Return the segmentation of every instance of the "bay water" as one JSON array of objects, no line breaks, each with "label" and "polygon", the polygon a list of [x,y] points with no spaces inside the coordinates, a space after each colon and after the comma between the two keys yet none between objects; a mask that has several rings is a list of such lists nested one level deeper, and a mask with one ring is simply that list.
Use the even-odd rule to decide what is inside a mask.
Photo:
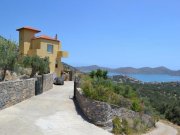
[{"label": "bay water", "polygon": [[[163,74],[123,74],[129,76],[138,80],[145,82],[175,82],[180,81],[180,76],[174,76]],[[123,75],[122,74],[116,73],[110,73],[112,72],[108,73],[109,76],[119,75]]]}]

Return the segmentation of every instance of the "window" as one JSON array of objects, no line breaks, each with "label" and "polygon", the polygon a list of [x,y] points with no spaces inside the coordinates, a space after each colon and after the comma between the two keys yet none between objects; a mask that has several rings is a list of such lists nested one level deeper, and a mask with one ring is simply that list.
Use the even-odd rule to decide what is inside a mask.
[{"label": "window", "polygon": [[49,44],[47,46],[47,52],[49,53],[53,53],[53,45]]}]

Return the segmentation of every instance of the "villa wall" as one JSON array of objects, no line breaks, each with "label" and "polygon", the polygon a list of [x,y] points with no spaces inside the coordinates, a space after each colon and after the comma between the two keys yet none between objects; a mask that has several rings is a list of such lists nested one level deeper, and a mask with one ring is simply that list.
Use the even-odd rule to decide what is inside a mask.
[{"label": "villa wall", "polygon": [[31,79],[30,79],[14,81],[0,82],[0,109],[2,109],[13,105],[18,103],[31,97],[35,95],[35,79],[33,78]]}]

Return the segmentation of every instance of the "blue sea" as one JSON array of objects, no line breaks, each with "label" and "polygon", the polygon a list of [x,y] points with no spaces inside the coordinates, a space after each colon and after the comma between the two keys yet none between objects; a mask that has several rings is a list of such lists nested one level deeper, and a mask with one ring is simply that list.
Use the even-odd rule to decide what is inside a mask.
[{"label": "blue sea", "polygon": [[[126,75],[134,78],[144,82],[175,82],[180,81],[180,76],[174,76],[162,74],[151,74],[153,75],[147,74],[124,74]],[[111,76],[116,75],[121,75],[117,73],[110,73],[107,75]]]}]

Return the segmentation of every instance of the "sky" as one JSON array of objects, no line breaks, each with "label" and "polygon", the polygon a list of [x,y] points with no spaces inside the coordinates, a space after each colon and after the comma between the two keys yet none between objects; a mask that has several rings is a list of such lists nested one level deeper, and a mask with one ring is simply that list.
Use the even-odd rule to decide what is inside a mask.
[{"label": "sky", "polygon": [[39,34],[45,34],[54,37],[56,33],[62,44],[62,49],[69,52],[69,58],[63,58],[62,61],[74,66],[79,66],[96,65],[115,68],[118,67],[149,67],[165,66],[171,69],[177,70],[180,69],[180,0],[25,0],[1,0],[0,5],[0,11],[1,15],[0,20],[0,34],[6,38],[14,40],[18,42],[18,33],[15,29],[25,26],[29,26],[40,29],[42,32]]}]

